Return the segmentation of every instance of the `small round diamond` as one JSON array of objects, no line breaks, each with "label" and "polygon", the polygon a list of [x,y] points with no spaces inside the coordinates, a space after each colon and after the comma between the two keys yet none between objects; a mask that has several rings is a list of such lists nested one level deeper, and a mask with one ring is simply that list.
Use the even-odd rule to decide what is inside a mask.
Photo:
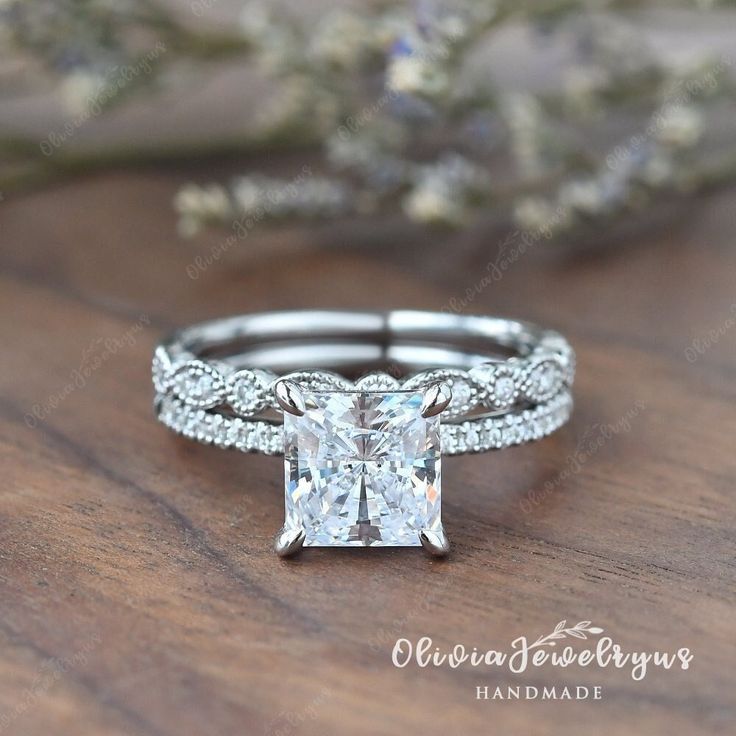
[{"label": "small round diamond", "polygon": [[488,399],[491,407],[498,409],[506,409],[514,404],[518,395],[518,390],[516,381],[513,375],[507,368],[502,367],[497,370],[488,390]]},{"label": "small round diamond", "polygon": [[253,416],[263,411],[269,402],[269,386],[271,382],[271,376],[262,371],[245,369],[236,372],[229,377],[227,383],[228,394],[227,398],[234,411],[243,416]]},{"label": "small round diamond", "polygon": [[[572,407],[572,400],[569,392],[561,391],[550,401],[517,414],[500,417],[490,417],[461,424],[445,424],[441,426],[442,446],[443,453],[450,454],[505,447],[516,442],[523,442],[548,435],[568,420]],[[160,420],[176,432],[190,436],[197,436],[198,426],[203,420],[206,424],[206,441],[215,443],[222,447],[233,447],[246,452],[257,451],[269,454],[280,454],[283,443],[283,434],[281,426],[260,421],[246,420],[219,415],[206,415],[204,411],[188,406],[174,396],[165,396],[162,400],[158,410]]]},{"label": "small round diamond", "polygon": [[461,378],[456,378],[451,381],[452,398],[451,405],[456,411],[460,412],[465,411],[471,402],[473,395],[473,391],[468,382]]},{"label": "small round diamond", "polygon": [[518,389],[514,371],[506,365],[497,363],[490,363],[477,366],[471,370],[471,374],[485,387],[485,397],[484,402],[489,408],[498,409],[505,409],[514,404],[518,395]]},{"label": "small round diamond", "polygon": [[215,406],[224,400],[225,389],[224,382],[218,371],[202,361],[193,360],[179,366],[175,371],[171,380],[171,384],[174,391],[186,404],[198,408],[209,408]]},{"label": "small round diamond", "polygon": [[400,388],[400,384],[398,380],[389,374],[381,372],[374,372],[362,376],[355,384],[356,389],[364,391],[386,392],[391,391],[395,391]]},{"label": "small round diamond", "polygon": [[524,383],[523,390],[524,394],[529,400],[537,402],[544,401],[552,397],[560,388],[563,382],[563,374],[562,369],[558,362],[552,359],[544,359],[531,365],[528,370]]},{"label": "small round diamond", "polygon": [[480,391],[476,380],[466,372],[459,369],[448,368],[432,370],[417,374],[409,378],[404,384],[403,389],[413,389],[422,388],[437,382],[442,382],[448,384],[451,390],[452,398],[450,404],[443,414],[444,417],[460,416],[467,413],[477,405]]},{"label": "small round diamond", "polygon": [[494,396],[497,402],[504,404],[508,404],[513,400],[516,390],[515,384],[513,378],[510,376],[500,376],[496,381],[494,385]]},{"label": "small round diamond", "polygon": [[479,449],[480,435],[478,431],[474,426],[470,425],[465,434],[465,440],[467,444],[467,451],[476,451]]},{"label": "small round diamond", "polygon": [[493,363],[484,363],[470,369],[469,374],[481,385],[485,386],[491,382],[495,374],[497,364]]},{"label": "small round diamond", "polygon": [[155,350],[152,366],[153,385],[156,391],[161,394],[166,393],[169,389],[173,369],[167,352],[160,346]]}]

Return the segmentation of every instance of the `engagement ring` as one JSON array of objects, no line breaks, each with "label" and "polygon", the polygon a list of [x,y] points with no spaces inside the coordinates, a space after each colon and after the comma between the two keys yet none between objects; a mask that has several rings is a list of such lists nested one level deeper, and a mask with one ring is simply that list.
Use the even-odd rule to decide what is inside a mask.
[{"label": "engagement ring", "polygon": [[153,362],[156,412],[165,425],[186,437],[225,448],[284,456],[286,513],[284,526],[276,537],[276,552],[285,557],[305,546],[424,546],[432,555],[443,556],[450,550],[441,519],[441,453],[450,455],[503,448],[544,437],[565,423],[571,413],[574,353],[562,335],[525,322],[497,318],[411,311],[369,312],[293,311],[244,315],[200,324],[179,331],[156,349]]}]

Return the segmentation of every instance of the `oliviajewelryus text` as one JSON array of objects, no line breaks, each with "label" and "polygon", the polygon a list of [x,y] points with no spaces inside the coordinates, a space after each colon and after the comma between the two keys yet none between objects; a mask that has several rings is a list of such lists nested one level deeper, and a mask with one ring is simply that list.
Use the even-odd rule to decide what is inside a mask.
[{"label": "oliviajewelryus text", "polygon": [[531,640],[525,636],[516,637],[506,649],[483,649],[457,644],[449,648],[437,647],[430,637],[422,637],[414,642],[406,638],[398,638],[392,650],[392,662],[398,669],[413,664],[419,667],[449,667],[454,669],[461,667],[491,667],[504,668],[513,673],[522,673],[533,667],[549,666],[564,668],[573,666],[584,667],[615,668],[627,671],[633,680],[639,681],[645,678],[652,668],[687,670],[694,658],[690,648],[683,647],[670,651],[637,651],[627,650],[608,636],[603,636],[586,646],[558,645],[561,640],[587,640],[604,632],[602,628],[591,626],[588,620],[569,627],[562,620],[550,634]]}]

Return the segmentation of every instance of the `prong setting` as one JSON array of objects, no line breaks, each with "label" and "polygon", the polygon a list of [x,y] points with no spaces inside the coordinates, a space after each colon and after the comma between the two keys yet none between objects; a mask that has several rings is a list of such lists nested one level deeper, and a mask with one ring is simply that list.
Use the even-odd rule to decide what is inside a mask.
[{"label": "prong setting", "polygon": [[425,529],[420,532],[420,541],[425,550],[433,557],[444,557],[448,555],[450,548],[450,544],[441,525],[438,530],[433,530]]},{"label": "prong setting", "polygon": [[421,415],[425,418],[436,416],[446,409],[452,399],[452,394],[449,384],[442,382],[432,383],[425,391],[421,409]]},{"label": "prong setting", "polygon": [[299,528],[284,526],[275,537],[274,548],[278,556],[283,557],[288,557],[294,555],[301,550],[305,540],[305,531]]},{"label": "prong setting", "polygon": [[296,416],[303,416],[306,409],[305,401],[300,388],[295,382],[287,379],[281,379],[275,382],[273,388],[278,404],[284,411]]}]

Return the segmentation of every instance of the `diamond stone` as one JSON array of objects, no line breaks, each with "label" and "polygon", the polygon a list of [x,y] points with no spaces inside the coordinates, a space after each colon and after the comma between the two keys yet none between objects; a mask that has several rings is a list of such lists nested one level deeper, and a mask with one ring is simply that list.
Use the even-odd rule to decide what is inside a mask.
[{"label": "diamond stone", "polygon": [[224,399],[224,384],[220,375],[215,369],[202,361],[194,360],[183,364],[177,368],[171,379],[173,390],[185,403],[198,408],[208,408],[216,405]]},{"label": "diamond stone", "polygon": [[243,369],[232,374],[227,381],[228,399],[233,409],[243,416],[252,416],[258,414],[268,405],[270,398],[268,387],[274,378],[264,371]]},{"label": "diamond stone", "polygon": [[314,392],[304,394],[306,409],[302,416],[284,414],[284,430],[286,526],[305,530],[304,546],[419,546],[421,530],[441,531],[440,454],[440,416],[425,418],[421,415],[423,391],[366,392]]},{"label": "diamond stone", "polygon": [[526,385],[524,391],[527,397],[533,401],[543,401],[548,399],[556,393],[563,381],[562,368],[556,361],[550,359],[546,359],[531,365],[526,381]]},{"label": "diamond stone", "polygon": [[509,403],[513,400],[515,393],[515,384],[513,378],[510,376],[499,376],[494,385],[494,396],[498,402],[505,405]]}]

